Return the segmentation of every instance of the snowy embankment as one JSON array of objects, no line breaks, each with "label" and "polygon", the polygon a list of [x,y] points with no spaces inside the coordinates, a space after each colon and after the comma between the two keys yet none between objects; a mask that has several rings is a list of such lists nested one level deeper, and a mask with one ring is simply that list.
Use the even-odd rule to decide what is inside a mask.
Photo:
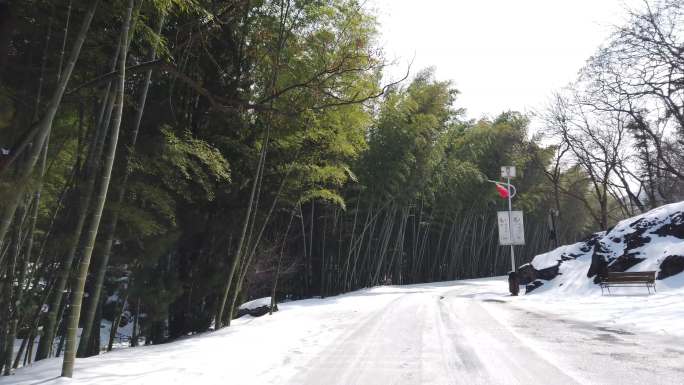
[{"label": "snowy embankment", "polygon": [[[535,257],[532,262],[520,268],[522,283],[526,284],[528,293],[518,304],[540,311],[550,312],[559,316],[593,322],[615,324],[663,334],[684,335],[684,308],[683,304],[684,294],[684,202],[663,206],[638,216],[624,220],[608,231],[595,234],[588,240],[570,245],[562,246],[552,251]],[[657,271],[656,294],[650,295],[646,287],[620,287],[612,289],[612,294],[603,295],[597,281],[597,276],[600,271],[618,272]]]},{"label": "snowy embankment", "polygon": [[247,315],[232,321],[231,327],[167,344],[129,349],[121,349],[95,357],[77,360],[74,380],[59,379],[61,359],[51,359],[34,363],[30,367],[19,369],[13,377],[0,377],[0,384],[7,385],[95,384],[99,385],[122,384],[226,384],[281,383],[295,374],[299,367],[315,356],[351,325],[361,322],[401,295],[403,291],[388,292],[387,288],[377,288],[329,298],[304,300],[280,304],[280,311],[273,316],[253,317]]}]

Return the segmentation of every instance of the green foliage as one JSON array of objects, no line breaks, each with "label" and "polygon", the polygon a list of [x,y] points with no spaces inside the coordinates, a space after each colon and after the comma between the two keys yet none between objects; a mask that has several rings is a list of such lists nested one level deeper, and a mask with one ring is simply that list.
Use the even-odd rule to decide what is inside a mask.
[{"label": "green foliage", "polygon": [[165,14],[176,10],[181,13],[194,12],[207,12],[200,6],[200,2],[197,0],[153,0],[152,3],[154,8],[160,12],[160,13]]},{"label": "green foliage", "polygon": [[436,82],[430,69],[419,74],[407,89],[395,91],[388,96],[381,109],[377,123],[369,131],[369,150],[362,159],[361,173],[371,188],[382,196],[392,196],[401,200],[412,200],[420,194],[431,196],[432,192],[425,188],[443,154],[439,141],[440,137],[451,128],[459,112],[451,107],[456,93],[449,82]]},{"label": "green foliage", "polygon": [[120,220],[127,224],[127,229],[130,233],[140,235],[145,237],[162,234],[169,228],[177,225],[176,211],[177,209],[177,203],[173,196],[163,189],[158,186],[140,181],[134,181],[128,186],[129,194],[129,199],[126,204],[117,207],[112,204],[112,210],[119,210]]},{"label": "green foliage", "polygon": [[[179,137],[168,127],[162,127],[160,131],[161,136],[155,139],[155,152],[149,155],[139,154],[131,163],[132,171],[153,176],[167,189],[173,192],[187,201],[192,201],[198,199],[213,200],[219,185],[230,182],[230,172],[228,162],[217,149],[201,139],[194,138],[187,130]],[[203,193],[199,196],[195,196],[199,191]]]},{"label": "green foliage", "polygon": [[304,192],[301,197],[299,203],[306,203],[315,200],[321,200],[326,201],[331,204],[339,207],[344,210],[346,210],[346,204],[343,198],[337,193],[333,191],[326,189],[311,189]]}]

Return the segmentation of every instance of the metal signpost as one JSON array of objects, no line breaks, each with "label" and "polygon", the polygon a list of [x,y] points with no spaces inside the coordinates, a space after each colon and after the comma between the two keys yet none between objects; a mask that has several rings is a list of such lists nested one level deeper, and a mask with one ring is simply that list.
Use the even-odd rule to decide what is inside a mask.
[{"label": "metal signpost", "polygon": [[[505,166],[501,168],[501,177],[506,179],[506,183],[492,180],[486,180],[496,185],[502,198],[508,198],[508,211],[501,211],[497,213],[497,218],[499,233],[499,242],[501,246],[510,245],[511,259],[511,271],[509,274],[509,288],[513,296],[518,295],[519,287],[519,282],[517,276],[514,249],[515,245],[525,245],[524,232],[523,211],[512,211],[512,198],[516,195],[517,191],[515,187],[510,182],[511,178],[516,178],[516,168],[513,166]],[[503,186],[505,183],[505,190]]]},{"label": "metal signpost", "polygon": [[523,215],[522,211],[512,211],[512,199],[515,193],[511,191],[512,186],[509,179],[516,177],[516,168],[513,166],[503,166],[501,169],[501,177],[506,179],[506,188],[508,192],[508,212],[498,212],[499,236],[500,245],[510,245],[511,255],[511,271],[515,273],[516,267],[514,249],[514,245],[524,245],[524,230]]}]

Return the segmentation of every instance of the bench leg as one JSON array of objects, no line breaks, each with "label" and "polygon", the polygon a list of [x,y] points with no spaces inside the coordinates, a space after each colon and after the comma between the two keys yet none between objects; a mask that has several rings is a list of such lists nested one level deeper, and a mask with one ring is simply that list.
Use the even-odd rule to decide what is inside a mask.
[{"label": "bench leg", "polygon": [[647,284],[647,286],[646,284],[649,295],[651,294],[650,291],[650,285]]}]

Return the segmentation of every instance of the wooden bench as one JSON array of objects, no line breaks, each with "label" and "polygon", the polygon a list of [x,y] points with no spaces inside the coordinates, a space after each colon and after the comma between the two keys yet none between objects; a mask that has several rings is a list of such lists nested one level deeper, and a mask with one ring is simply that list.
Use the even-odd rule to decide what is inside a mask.
[{"label": "wooden bench", "polygon": [[609,272],[601,277],[599,282],[603,295],[605,287],[610,295],[610,286],[635,287],[639,287],[643,286],[647,287],[649,294],[652,287],[656,293],[655,283],[656,275],[656,271],[646,271],[644,272]]}]

